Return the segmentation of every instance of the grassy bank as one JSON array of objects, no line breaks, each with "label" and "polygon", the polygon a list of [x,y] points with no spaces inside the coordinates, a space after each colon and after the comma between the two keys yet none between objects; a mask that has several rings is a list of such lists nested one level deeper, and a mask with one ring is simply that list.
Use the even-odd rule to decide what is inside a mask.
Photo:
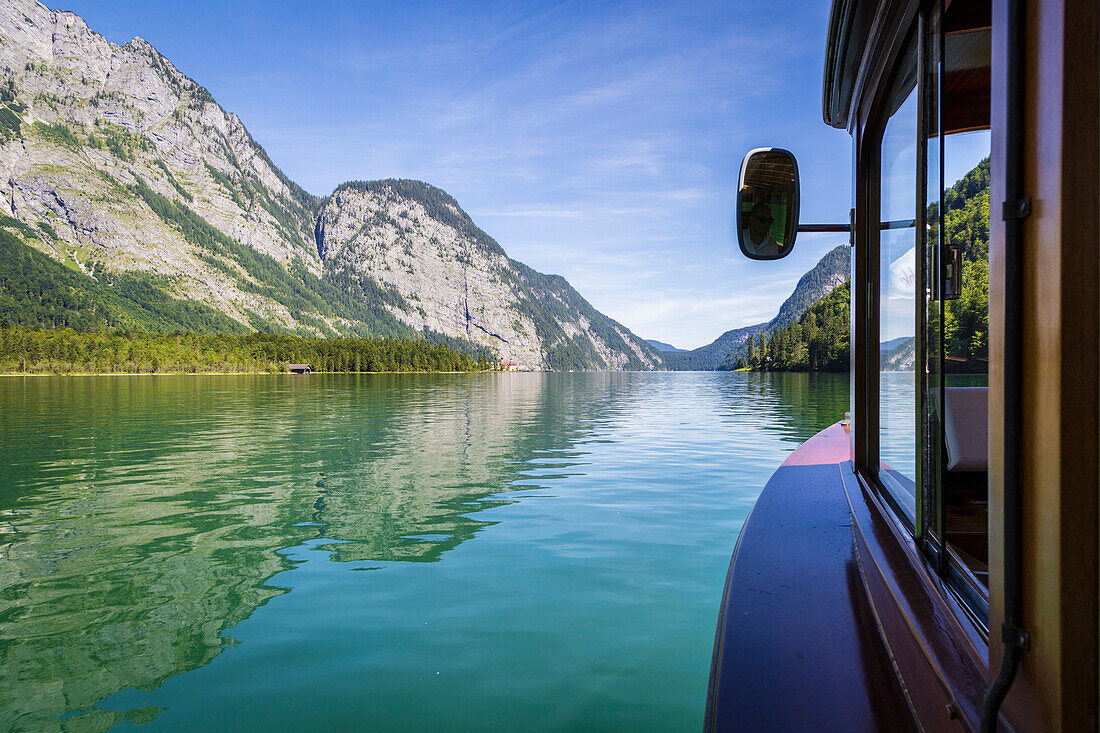
[{"label": "grassy bank", "polygon": [[0,327],[0,374],[44,374],[273,373],[286,372],[288,363],[306,363],[319,372],[467,372],[487,369],[489,365],[484,357],[475,358],[446,346],[425,341],[383,338],[315,338],[292,335],[252,333],[238,334],[153,333],[129,331],[78,332],[71,329],[31,329],[20,327]]}]

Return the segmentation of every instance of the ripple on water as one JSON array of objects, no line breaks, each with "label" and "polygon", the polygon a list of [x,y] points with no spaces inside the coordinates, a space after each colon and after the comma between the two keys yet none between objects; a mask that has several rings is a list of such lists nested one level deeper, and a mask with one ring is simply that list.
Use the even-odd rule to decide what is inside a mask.
[{"label": "ripple on water", "polygon": [[0,680],[0,730],[71,725],[98,731],[127,720],[154,729],[546,729],[695,730],[701,723],[712,637],[724,575],[736,534],[765,480],[789,451],[847,410],[847,379],[841,376],[690,373],[639,374],[350,375],[75,378],[0,380],[0,639],[6,673]]}]

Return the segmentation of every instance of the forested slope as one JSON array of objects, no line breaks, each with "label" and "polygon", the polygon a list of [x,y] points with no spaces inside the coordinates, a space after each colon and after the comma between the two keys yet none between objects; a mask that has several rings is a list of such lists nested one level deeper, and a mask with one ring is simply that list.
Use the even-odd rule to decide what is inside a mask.
[{"label": "forested slope", "polygon": [[768,336],[762,333],[748,344],[745,356],[723,363],[722,368],[750,369],[772,371],[847,371],[849,367],[850,283],[846,281],[805,311],[800,318]]},{"label": "forested slope", "polygon": [[849,277],[850,263],[850,247],[845,244],[836,247],[824,255],[813,268],[802,276],[792,293],[784,300],[775,316],[767,322],[730,330],[724,333],[712,343],[691,351],[665,354],[665,360],[671,369],[682,370],[711,370],[732,368],[738,359],[747,354],[748,344],[751,338],[770,334],[796,319],[812,304],[830,292]]},{"label": "forested slope", "polygon": [[[972,369],[985,369],[983,365],[988,359],[988,289],[990,161],[986,158],[945,192],[944,242],[961,244],[963,265],[963,285],[960,298],[947,301],[944,316],[945,352],[947,356],[970,365]],[[936,215],[936,205],[929,207],[930,220]]]}]

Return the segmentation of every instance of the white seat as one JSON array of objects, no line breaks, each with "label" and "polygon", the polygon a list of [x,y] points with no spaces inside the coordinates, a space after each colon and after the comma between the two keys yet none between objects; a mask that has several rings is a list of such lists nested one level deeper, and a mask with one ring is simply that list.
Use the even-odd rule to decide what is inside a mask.
[{"label": "white seat", "polygon": [[946,468],[950,471],[988,471],[988,387],[950,387],[945,389],[945,439],[948,460]]}]

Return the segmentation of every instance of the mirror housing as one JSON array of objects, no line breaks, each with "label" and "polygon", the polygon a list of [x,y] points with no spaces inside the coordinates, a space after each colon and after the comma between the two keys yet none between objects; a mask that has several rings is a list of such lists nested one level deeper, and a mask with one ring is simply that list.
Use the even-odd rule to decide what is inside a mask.
[{"label": "mirror housing", "polygon": [[736,207],[736,230],[741,251],[749,258],[759,260],[773,260],[787,256],[793,249],[798,226],[800,196],[797,163],[792,153],[780,148],[758,148],[749,152],[743,160],[739,178]]},{"label": "mirror housing", "polygon": [[962,260],[962,245],[958,243],[951,243],[942,245],[943,273],[943,287],[942,300],[953,300],[961,298],[963,285],[962,278],[963,273]]}]

